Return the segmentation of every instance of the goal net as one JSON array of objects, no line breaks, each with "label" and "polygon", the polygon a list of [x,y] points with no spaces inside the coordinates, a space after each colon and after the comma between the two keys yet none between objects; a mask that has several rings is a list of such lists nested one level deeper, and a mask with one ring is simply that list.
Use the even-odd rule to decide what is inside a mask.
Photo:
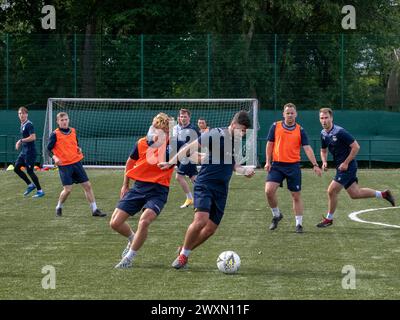
[{"label": "goal net", "polygon": [[164,112],[177,119],[178,112],[182,108],[189,109],[191,113],[191,123],[197,126],[198,118],[204,118],[210,128],[228,126],[234,114],[242,109],[250,113],[253,124],[251,129],[242,142],[242,164],[248,166],[257,166],[257,139],[258,121],[257,117],[258,103],[257,99],[96,99],[74,98],[50,98],[48,99],[42,146],[43,166],[52,166],[53,162],[47,149],[50,134],[57,128],[56,115],[60,112],[68,113],[70,121],[70,126],[76,129],[79,144],[83,151],[84,156],[83,163],[85,167],[105,167],[118,168],[123,167],[136,141],[147,134],[153,118],[158,112]]}]

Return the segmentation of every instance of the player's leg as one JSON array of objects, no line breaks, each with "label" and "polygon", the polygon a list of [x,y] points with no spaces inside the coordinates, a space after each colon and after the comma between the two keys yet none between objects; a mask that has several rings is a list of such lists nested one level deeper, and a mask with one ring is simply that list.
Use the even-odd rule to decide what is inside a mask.
[{"label": "player's leg", "polygon": [[352,199],[354,199],[375,198],[373,197],[384,199],[391,203],[392,206],[395,206],[395,200],[390,190],[379,191],[368,188],[361,188],[355,180],[346,190],[347,192]]},{"label": "player's leg", "polygon": [[59,196],[58,202],[56,208],[56,216],[61,217],[62,215],[62,210],[64,203],[65,202],[72,191],[72,185],[64,185],[62,190]]},{"label": "player's leg", "polygon": [[118,208],[115,208],[110,221],[110,226],[112,229],[116,231],[120,234],[128,238],[131,237],[133,238],[134,233],[130,226],[126,221],[130,216],[127,212]]},{"label": "player's leg", "polygon": [[303,217],[304,205],[301,197],[301,193],[302,192],[299,191],[295,192],[291,192],[292,199],[293,205],[293,210],[295,215],[296,223],[296,233],[301,233],[303,232],[302,221]]},{"label": "player's leg", "polygon": [[14,165],[14,172],[27,184],[27,188],[25,192],[24,191],[24,196],[28,195],[31,192],[37,187],[32,183],[31,182],[28,177],[21,169],[24,166],[26,166],[24,157],[20,154],[17,159]]},{"label": "player's leg", "polygon": [[359,199],[368,198],[372,198],[376,196],[376,191],[369,188],[360,188],[360,187],[357,182],[354,182],[353,184],[346,189],[347,192],[352,199]]},{"label": "player's leg", "polygon": [[189,176],[190,177],[194,175],[192,173],[193,169],[193,165],[195,169],[197,167],[193,164],[184,164],[180,163],[178,166],[176,175],[176,179],[179,185],[180,185],[186,196],[186,200],[185,201],[180,207],[180,208],[184,208],[188,207],[193,204],[193,196],[191,192],[191,189],[185,178],[185,176]]},{"label": "player's leg", "polygon": [[26,162],[27,166],[27,172],[35,186],[36,186],[37,191],[33,198],[39,198],[44,196],[45,194],[42,189],[37,176],[34,172],[34,166],[36,155],[33,155],[28,157]]},{"label": "player's leg", "polygon": [[91,210],[92,212],[92,216],[103,217],[104,217],[108,214],[102,212],[97,206],[92,186],[89,180],[85,182],[81,183],[81,185],[84,190],[85,196],[90,205]]},{"label": "player's leg", "polygon": [[137,255],[137,251],[141,248],[145,241],[147,237],[150,224],[157,218],[157,214],[151,209],[146,208],[144,211],[139,220],[137,230],[134,236],[133,240],[129,249],[122,259],[115,267],[115,268],[119,269],[123,269],[132,267],[133,261],[136,255]]},{"label": "player's leg", "polygon": [[[182,246],[178,256],[171,265],[176,269],[185,268],[187,264],[188,257],[192,250],[203,242],[208,238],[206,234],[208,228],[204,229],[208,223],[213,201],[213,193],[210,186],[202,184],[195,184],[194,189],[194,198],[195,214],[192,222],[189,226],[185,234],[184,242]],[[200,236],[203,230],[202,239]]]},{"label": "player's leg", "polygon": [[122,235],[128,238],[128,242],[121,255],[122,259],[128,253],[135,235],[135,233],[127,222],[127,219],[132,215],[119,208],[115,208],[110,221],[110,227],[117,232]]},{"label": "player's leg", "polygon": [[134,239],[131,245],[131,250],[138,251],[142,246],[147,238],[148,234],[148,230],[151,223],[156,219],[158,215],[157,214],[154,210],[147,208],[146,208],[140,218],[138,224]]},{"label": "player's leg", "polygon": [[188,184],[185,179],[185,176],[179,173],[176,173],[176,180],[181,187],[184,192],[186,196],[185,202],[180,206],[180,208],[184,208],[188,207],[193,204],[193,196],[191,192]]},{"label": "player's leg", "polygon": [[200,231],[197,238],[192,244],[192,251],[201,244],[203,243],[215,233],[223,217],[227,199],[227,193],[228,187],[224,190],[213,189],[213,198],[211,208],[209,212],[209,219]]},{"label": "player's leg", "polygon": [[104,217],[108,214],[102,212],[97,206],[92,186],[87,175],[85,170],[81,162],[77,162],[69,166],[71,171],[70,174],[74,183],[80,183],[84,191],[85,196],[91,208],[92,216],[99,217]]},{"label": "player's leg", "polygon": [[180,185],[186,196],[187,201],[188,200],[192,200],[193,198],[193,197],[188,184],[185,178],[185,176],[178,173],[176,175],[176,179],[179,185]]},{"label": "player's leg", "polygon": [[286,176],[288,189],[290,191],[292,199],[293,211],[295,216],[296,224],[296,233],[303,233],[303,225],[302,221],[303,219],[304,205],[301,196],[301,187],[302,183],[301,172],[300,166],[296,165],[293,165],[288,167],[282,168]]},{"label": "player's leg", "polygon": [[276,181],[267,181],[265,184],[265,195],[269,206],[270,206],[272,213],[273,218],[272,219],[269,229],[272,230],[276,229],[278,225],[278,223],[283,217],[283,216],[279,209],[278,204],[277,192],[278,188],[283,180],[279,182],[277,180],[278,180],[282,179],[276,174],[271,174],[273,175],[268,174],[268,178],[276,180]]},{"label": "player's leg", "polygon": [[344,186],[338,182],[334,180],[330,183],[330,184],[327,191],[328,201],[328,212],[321,222],[317,224],[317,228],[318,227],[322,228],[327,227],[333,224],[333,216],[336,210],[338,201],[338,196],[340,192],[343,188]]},{"label": "player's leg", "polygon": [[209,214],[208,209],[200,209],[197,212],[196,210],[194,218],[192,222],[189,226],[186,232],[183,245],[181,249],[177,258],[172,262],[172,268],[179,269],[187,267],[188,257],[193,249],[198,246],[210,237],[212,233],[208,234],[206,227],[208,223],[209,219]]},{"label": "player's leg", "polygon": [[203,243],[215,233],[223,217],[227,199],[229,185],[219,187],[213,186],[209,186],[206,188],[203,186],[195,185],[195,203],[196,211],[194,219],[192,223],[189,227],[186,233],[183,247],[179,255],[175,260],[172,265],[174,268],[179,269],[185,267],[187,263],[190,252]]},{"label": "player's leg", "polygon": [[[218,227],[219,226],[209,219],[207,223],[201,230],[199,234],[197,239],[192,243],[192,247],[189,252],[193,250],[197,247],[204,242],[215,233]],[[187,250],[181,251],[184,247],[184,245],[178,246],[177,253],[179,255],[184,253],[188,254]]]},{"label": "player's leg", "polygon": [[135,234],[128,223],[126,221],[129,216],[133,216],[143,208],[146,203],[146,195],[152,191],[152,184],[148,183],[141,183],[136,181],[130,190],[126,192],[122,199],[120,199],[114,212],[111,219],[110,223],[110,227],[122,235],[128,238],[128,242],[126,246],[122,252],[121,256],[123,259],[130,249],[132,242],[134,238]]},{"label": "player's leg", "polygon": [[192,244],[192,249],[190,250],[194,250],[197,247],[203,243],[215,233],[218,227],[218,225],[213,222],[213,221],[209,219],[204,227],[203,227],[198,235],[198,238]]},{"label": "player's leg", "polygon": [[132,262],[138,251],[141,248],[147,237],[150,224],[154,221],[161,212],[166,203],[168,198],[169,188],[155,183],[136,182],[134,186],[121,200],[118,205],[119,208],[127,208],[126,212],[132,215],[139,211],[142,206],[144,211],[140,218],[136,232],[128,250],[120,262],[114,268],[128,268],[132,266]]},{"label": "player's leg", "polygon": [[71,166],[69,165],[65,165],[67,166],[59,166],[58,169],[59,175],[63,188],[63,189],[60,194],[56,208],[56,216],[62,216],[62,210],[64,203],[67,199],[72,190],[73,181],[72,174],[73,171]]},{"label": "player's leg", "polygon": [[209,219],[209,213],[205,211],[196,211],[195,214],[194,218],[192,222],[189,226],[185,235],[185,237],[183,247],[184,248],[188,250],[192,250],[197,246],[206,240],[205,238],[204,241],[199,237],[203,230],[203,236],[204,234],[205,236],[205,230],[204,232],[203,229],[207,226]]}]

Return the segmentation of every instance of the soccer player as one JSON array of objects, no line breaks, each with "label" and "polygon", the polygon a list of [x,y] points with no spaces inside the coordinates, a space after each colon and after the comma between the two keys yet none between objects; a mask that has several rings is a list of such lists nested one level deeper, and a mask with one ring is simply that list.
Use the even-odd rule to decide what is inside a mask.
[{"label": "soccer player", "polygon": [[[187,175],[193,184],[198,173],[196,164],[188,158],[182,158],[180,163],[178,164],[175,178],[183,190],[186,195],[186,199],[184,203],[179,208],[185,208],[193,205],[193,196],[191,192],[188,184],[185,179]],[[192,139],[196,138],[197,139],[200,133],[196,127],[190,123],[191,112],[187,109],[181,109],[179,112],[179,125],[177,128],[177,140],[178,148],[187,143]]]},{"label": "soccer player", "polygon": [[[33,198],[43,197],[45,194],[42,189],[40,185],[39,180],[37,176],[34,172],[35,159],[37,154],[35,146],[36,135],[34,129],[33,123],[28,119],[28,109],[24,107],[20,107],[18,110],[18,116],[21,122],[20,131],[22,138],[17,141],[15,147],[18,151],[22,146],[22,149],[16,160],[14,168],[14,172],[27,184],[27,188],[23,195],[26,196],[30,193],[35,189],[37,189],[37,191]],[[25,173],[21,169],[22,166],[26,167],[27,172],[33,182],[31,182]]]},{"label": "soccer player", "polygon": [[273,123],[269,131],[266,147],[266,159],[265,170],[268,172],[265,187],[265,194],[273,215],[272,222],[269,228],[271,230],[275,230],[283,216],[278,207],[278,201],[276,193],[279,186],[282,185],[284,179],[287,179],[287,187],[291,194],[296,223],[296,233],[303,233],[303,226],[302,222],[304,206],[301,197],[301,173],[300,164],[301,156],[300,154],[302,146],[313,167],[314,173],[321,177],[322,172],[317,163],[313,150],[309,144],[308,138],[305,131],[296,121],[297,114],[296,107],[293,103],[286,103],[283,108],[283,116],[284,120]]},{"label": "soccer player", "polygon": [[63,205],[67,199],[72,190],[72,185],[75,183],[79,183],[83,187],[86,198],[90,205],[92,216],[99,217],[105,217],[106,213],[101,212],[97,207],[92,187],[81,161],[84,157],[78,143],[76,131],[74,128],[69,127],[69,119],[68,114],[64,112],[61,112],[57,114],[56,120],[59,127],[50,135],[47,148],[49,152],[53,153],[54,164],[58,166],[59,174],[63,187],[63,189],[59,197],[58,203],[56,207],[56,216],[61,217]]},{"label": "soccer player", "polygon": [[248,168],[235,164],[234,157],[234,140],[236,135],[244,136],[251,123],[248,113],[244,111],[239,111],[233,118],[228,128],[215,128],[206,133],[202,134],[198,139],[182,148],[175,157],[168,162],[158,165],[162,168],[167,170],[181,157],[186,155],[189,150],[198,150],[199,146],[208,149],[207,156],[202,159],[202,165],[194,186],[194,201],[195,213],[193,221],[187,229],[183,245],[179,250],[179,254],[171,266],[176,269],[184,268],[187,264],[189,255],[193,250],[204,242],[215,233],[222,219],[227,199],[230,179],[234,170],[248,177],[254,176],[254,169]]},{"label": "soccer player", "polygon": [[203,118],[199,118],[197,123],[200,133],[204,133],[209,131],[209,128],[207,123],[205,119]]},{"label": "soccer player", "polygon": [[319,119],[323,129],[321,132],[321,151],[322,167],[326,172],[328,168],[327,157],[328,150],[333,156],[333,160],[336,167],[336,174],[329,186],[327,191],[328,195],[328,212],[326,217],[316,226],[322,228],[327,227],[333,224],[333,216],[336,210],[338,201],[338,193],[344,188],[352,199],[373,198],[373,197],[386,199],[392,206],[395,206],[395,200],[390,190],[379,191],[366,188],[362,188],[358,185],[356,156],[360,150],[360,146],[353,136],[343,128],[333,123],[333,111],[329,108],[321,108],[319,112]]},{"label": "soccer player", "polygon": [[[158,217],[167,201],[169,190],[170,181],[173,173],[173,167],[165,171],[161,170],[157,165],[160,159],[164,162],[169,153],[169,141],[168,137],[170,117],[164,113],[160,113],[154,117],[152,124],[152,133],[150,138],[146,137],[139,139],[136,143],[126,163],[123,183],[120,194],[120,200],[112,216],[110,223],[111,228],[124,236],[128,238],[128,244],[122,253],[122,259],[114,268],[124,269],[132,267],[133,260],[146,240],[150,224]],[[135,234],[126,220],[130,217],[134,215],[141,210],[143,210]],[[133,187],[129,190],[129,183],[130,179],[135,180]]]}]

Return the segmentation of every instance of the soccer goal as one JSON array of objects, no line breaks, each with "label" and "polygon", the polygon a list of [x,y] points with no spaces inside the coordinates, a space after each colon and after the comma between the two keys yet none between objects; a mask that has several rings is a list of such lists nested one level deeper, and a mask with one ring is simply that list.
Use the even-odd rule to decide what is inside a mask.
[{"label": "soccer goal", "polygon": [[227,126],[235,113],[241,110],[248,111],[253,121],[253,127],[244,140],[242,146],[243,159],[242,164],[248,166],[257,166],[258,99],[97,99],[75,98],[50,98],[48,99],[42,146],[43,166],[52,166],[53,162],[47,150],[47,146],[50,134],[57,128],[56,115],[60,112],[67,112],[70,120],[70,126],[76,129],[79,143],[85,156],[83,163],[85,167],[99,167],[120,168],[124,167],[126,161],[136,141],[146,135],[153,118],[158,112],[165,112],[176,119],[180,109],[185,108],[191,110],[191,122],[196,125],[198,118],[205,118],[210,128]]}]

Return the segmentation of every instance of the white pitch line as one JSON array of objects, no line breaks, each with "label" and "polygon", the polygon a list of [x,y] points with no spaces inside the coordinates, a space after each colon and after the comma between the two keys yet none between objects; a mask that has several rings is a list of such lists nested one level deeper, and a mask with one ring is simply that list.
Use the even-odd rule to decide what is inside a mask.
[{"label": "white pitch line", "polygon": [[400,206],[395,206],[397,207],[387,207],[381,208],[367,209],[354,212],[350,213],[348,216],[350,219],[357,222],[366,223],[384,226],[392,227],[396,228],[400,228],[400,225],[394,225],[377,222],[366,221],[359,218],[356,216],[363,213],[376,211],[383,210],[397,209],[400,208]]}]

